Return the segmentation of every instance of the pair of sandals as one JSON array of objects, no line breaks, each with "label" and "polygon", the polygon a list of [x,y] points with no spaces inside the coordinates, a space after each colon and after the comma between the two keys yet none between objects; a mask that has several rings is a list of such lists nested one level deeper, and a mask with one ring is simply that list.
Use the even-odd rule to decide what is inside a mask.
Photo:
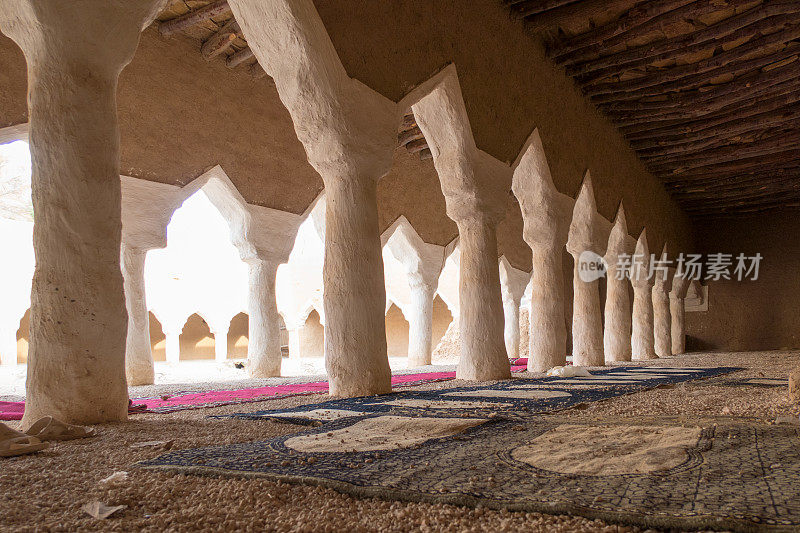
[{"label": "pair of sandals", "polygon": [[67,424],[51,416],[47,416],[38,420],[24,433],[13,429],[0,422],[0,457],[9,457],[33,453],[43,450],[49,447],[48,441],[63,441],[96,436],[93,428],[88,428]]}]

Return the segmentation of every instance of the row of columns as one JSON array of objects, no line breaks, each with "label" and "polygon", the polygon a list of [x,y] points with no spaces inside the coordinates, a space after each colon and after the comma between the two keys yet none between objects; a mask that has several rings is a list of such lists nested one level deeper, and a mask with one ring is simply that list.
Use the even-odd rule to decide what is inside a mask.
[{"label": "row of columns", "polygon": [[[167,0],[55,2],[42,3],[35,0],[0,0],[0,28],[21,46],[28,64],[30,133],[33,175],[35,273],[32,292],[31,339],[24,425],[47,414],[66,421],[86,424],[127,418],[126,370],[132,382],[150,379],[139,352],[146,326],[144,301],[125,303],[120,257],[130,295],[141,291],[143,247],[122,242],[119,166],[119,137],[115,98],[118,75],[134,54],[141,30],[151,22]],[[390,170],[397,143],[397,129],[407,105],[395,103],[348,77],[311,0],[283,0],[266,7],[262,0],[230,0],[230,6],[258,61],[272,77],[311,164],[323,179],[326,192],[324,285],[325,357],[332,396],[358,396],[390,392],[391,386],[384,325],[385,292],[376,199],[377,181]],[[504,308],[518,306],[515,301],[503,306],[495,229],[503,217],[513,170],[476,147],[453,67],[449,67],[409,103],[430,146],[449,214],[458,227],[460,248],[459,312],[461,353],[456,377],[474,380],[493,380],[511,377],[504,332]],[[589,222],[576,217],[585,226],[570,228],[572,201],[556,191],[541,156],[527,154],[514,173],[514,189],[525,217],[525,239],[534,250],[531,368],[537,370],[564,363],[566,349],[561,252],[572,232],[575,252],[595,242],[585,232]],[[279,367],[280,347],[276,342],[274,292],[275,254],[263,253],[258,244],[242,258],[251,264],[251,366],[255,375],[274,375]],[[575,330],[581,359],[595,361],[600,345],[594,314],[600,310],[593,286],[580,290],[579,313],[586,313],[587,328]],[[432,299],[425,273],[414,274],[413,306],[421,316],[428,316]],[[411,357],[425,362],[430,341],[429,324],[415,320]],[[130,360],[126,369],[126,331],[131,327]],[[643,294],[634,301],[634,333],[637,327],[636,309],[646,300]],[[168,353],[175,353],[176,336],[169,335]]]}]

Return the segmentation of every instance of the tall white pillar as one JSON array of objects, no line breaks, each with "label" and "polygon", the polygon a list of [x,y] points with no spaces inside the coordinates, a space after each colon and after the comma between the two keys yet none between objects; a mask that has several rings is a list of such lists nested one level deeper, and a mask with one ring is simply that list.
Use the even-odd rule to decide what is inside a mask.
[{"label": "tall white pillar", "polygon": [[512,189],[519,202],[524,222],[523,237],[532,250],[531,307],[530,317],[528,370],[532,372],[543,372],[553,367],[566,364],[566,346],[567,336],[565,316],[563,253],[568,236],[574,201],[555,188],[538,131],[534,132],[528,140],[514,171]]},{"label": "tall white pillar", "polygon": [[276,300],[275,286],[278,264],[258,259],[249,261],[249,322],[248,371],[251,377],[262,378],[280,376],[282,356],[281,351],[279,316]]},{"label": "tall white pillar", "polygon": [[510,367],[505,347],[503,311],[499,274],[496,229],[497,225],[505,216],[510,170],[506,165],[476,147],[458,82],[451,70],[446,72],[434,89],[411,107],[417,122],[429,144],[445,198],[448,217],[455,221],[459,231],[460,264],[459,287],[459,301],[460,355],[456,375],[460,379],[484,381],[510,378]]},{"label": "tall white pillar", "polygon": [[457,378],[462,379],[483,381],[510,378],[510,367],[504,341],[504,314],[501,295],[497,255],[496,222],[489,218],[478,217],[457,220],[459,231],[459,245],[461,250],[459,299],[460,303],[460,335],[461,353],[456,374]]},{"label": "tall white pillar", "polygon": [[520,343],[520,329],[519,324],[520,302],[531,277],[529,273],[513,268],[506,257],[502,255],[499,265],[502,296],[504,312],[504,337],[508,358],[515,359],[519,357]]},{"label": "tall white pillar", "polygon": [[684,304],[691,280],[684,272],[677,272],[673,277],[672,287],[669,294],[670,306],[671,330],[671,352],[674,356],[685,352],[685,308]]},{"label": "tall white pillar", "polygon": [[116,91],[119,72],[131,60],[138,44],[140,31],[152,21],[166,1],[109,2],[105,0],[86,0],[79,2],[43,2],[31,0],[1,0],[0,5],[0,28],[21,47],[28,65],[28,96],[33,184],[35,272],[32,286],[31,333],[23,428],[47,414],[67,422],[88,424],[127,419],[128,401],[125,374],[125,348],[127,321],[122,276],[120,270],[121,212],[119,165],[119,133],[116,111]]},{"label": "tall white pillar", "polygon": [[602,311],[599,288],[599,279],[602,275],[601,257],[605,254],[610,226],[597,212],[590,176],[587,172],[574,207],[567,245],[567,249],[574,259],[573,282],[573,317],[572,321],[573,347],[573,365],[578,366],[604,366]]},{"label": "tall white pillar", "polygon": [[213,330],[212,333],[214,337],[215,353],[215,361],[219,363],[223,363],[227,361],[228,355],[228,341],[229,325],[216,325]]},{"label": "tall white pillar", "polygon": [[410,302],[408,319],[409,327],[408,367],[426,366],[431,364],[432,338],[433,301],[435,296],[436,286],[426,282],[421,276],[410,277]]},{"label": "tall white pillar", "polygon": [[126,376],[129,386],[154,384],[154,365],[150,341],[149,317],[145,295],[144,269],[147,250],[128,246],[123,242],[122,247],[121,260],[126,306],[128,317],[125,363]]},{"label": "tall white pillar", "polygon": [[303,326],[299,326],[293,329],[288,329],[289,354],[289,358],[293,360],[298,360],[301,356],[302,344],[301,339]]},{"label": "tall white pillar", "polygon": [[635,240],[628,235],[626,221],[623,207],[620,205],[609,239],[608,249],[604,257],[607,267],[606,296],[604,318],[604,353],[606,363],[614,361],[631,361],[631,308],[629,292],[630,260],[635,248]]},{"label": "tall white pillar", "polygon": [[377,181],[388,172],[392,165],[401,115],[396,104],[348,76],[311,0],[286,0],[266,10],[263,0],[229,0],[230,6],[256,58],[273,79],[280,98],[292,117],[299,140],[303,144],[310,163],[322,176],[326,192],[325,262],[323,267],[325,323],[325,355],[331,394],[335,396],[356,396],[385,393],[392,389],[385,337],[385,292],[376,200]]},{"label": "tall white pillar", "polygon": [[[667,357],[672,354],[671,333],[671,323],[670,302],[669,293],[671,289],[672,277],[674,270],[668,268],[656,270],[653,275],[654,283],[652,290],[654,328],[654,346],[655,352],[658,357]],[[663,263],[667,260],[666,243],[660,258]]]},{"label": "tall white pillar", "polygon": [[633,286],[634,296],[632,315],[632,332],[631,343],[633,360],[644,360],[657,358],[654,345],[654,325],[652,295],[652,289],[654,281],[650,273],[650,256],[646,236],[646,230],[643,229],[637,242],[631,268],[631,282]]},{"label": "tall white pillar", "polygon": [[409,290],[409,302],[403,307],[409,324],[408,367],[431,365],[432,345],[433,302],[438,286],[439,277],[444,265],[444,247],[424,242],[405,217],[401,215],[382,237],[386,251],[404,267],[407,278]]},{"label": "tall white pillar", "polygon": [[165,330],[165,352],[166,362],[172,364],[177,364],[180,360],[180,338],[181,330]]}]

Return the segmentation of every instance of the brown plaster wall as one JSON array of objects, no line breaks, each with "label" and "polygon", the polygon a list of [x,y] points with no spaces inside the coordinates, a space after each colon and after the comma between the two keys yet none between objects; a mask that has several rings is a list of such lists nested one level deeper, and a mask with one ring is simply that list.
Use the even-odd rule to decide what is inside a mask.
[{"label": "brown plaster wall", "polygon": [[752,255],[759,253],[763,256],[758,281],[708,281],[708,312],[686,312],[687,350],[743,351],[800,348],[800,249],[800,218],[798,211],[784,211],[732,220],[719,220],[697,226],[698,244],[703,253],[726,253]]}]

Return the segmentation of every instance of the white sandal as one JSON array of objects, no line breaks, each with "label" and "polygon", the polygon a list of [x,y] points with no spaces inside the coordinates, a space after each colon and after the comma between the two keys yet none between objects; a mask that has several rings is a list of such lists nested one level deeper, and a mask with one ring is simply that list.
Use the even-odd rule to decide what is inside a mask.
[{"label": "white sandal", "polygon": [[33,453],[46,449],[50,445],[42,441],[38,438],[12,429],[0,422],[0,457],[10,457]]},{"label": "white sandal", "polygon": [[30,436],[35,437],[43,441],[61,441],[92,437],[95,437],[95,430],[91,428],[67,424],[51,416],[46,416],[35,422],[25,433]]}]

